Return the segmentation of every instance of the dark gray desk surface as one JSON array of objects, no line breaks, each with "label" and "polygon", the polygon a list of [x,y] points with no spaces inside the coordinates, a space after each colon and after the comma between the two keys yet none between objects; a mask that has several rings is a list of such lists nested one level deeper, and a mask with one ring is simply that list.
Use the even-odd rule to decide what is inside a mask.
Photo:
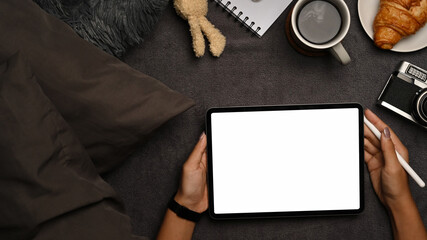
[{"label": "dark gray desk surface", "polygon": [[[308,57],[301,55],[291,48],[286,39],[284,29],[288,8],[260,40],[213,2],[209,0],[208,19],[221,30],[227,38],[227,45],[221,58],[213,58],[207,51],[204,57],[197,59],[192,51],[188,24],[176,15],[170,4],[156,28],[143,44],[131,50],[123,60],[131,66],[160,80],[170,87],[187,95],[195,100],[196,106],[162,126],[124,165],[106,177],[123,199],[132,221],[135,233],[153,238],[159,228],[170,196],[176,191],[182,164],[186,159],[204,128],[204,113],[208,108],[216,106],[286,104],[340,102],[358,102],[374,111],[396,131],[409,150],[411,166],[427,181],[427,132],[392,113],[376,106],[375,102],[389,75],[401,60],[406,60],[427,69],[427,48],[416,52],[408,53],[397,53],[377,49],[365,33],[358,18],[357,0],[346,0],[352,16],[350,30],[343,43],[353,60],[348,66],[341,66],[332,56],[320,57]],[[215,222],[206,216],[197,224],[193,239],[391,239],[391,231],[386,212],[374,194],[368,175],[365,168],[365,212],[356,216],[296,218]],[[421,189],[410,179],[411,189],[425,224],[427,223],[427,189]]]}]

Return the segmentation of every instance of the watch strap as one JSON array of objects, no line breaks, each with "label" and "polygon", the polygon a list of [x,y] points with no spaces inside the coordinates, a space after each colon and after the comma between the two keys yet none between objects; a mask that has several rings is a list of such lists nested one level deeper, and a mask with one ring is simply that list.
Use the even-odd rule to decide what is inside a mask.
[{"label": "watch strap", "polygon": [[168,208],[172,211],[179,217],[190,221],[197,222],[199,221],[202,215],[202,214],[191,210],[183,206],[176,202],[174,198],[176,196],[173,196],[170,200],[168,206]]}]

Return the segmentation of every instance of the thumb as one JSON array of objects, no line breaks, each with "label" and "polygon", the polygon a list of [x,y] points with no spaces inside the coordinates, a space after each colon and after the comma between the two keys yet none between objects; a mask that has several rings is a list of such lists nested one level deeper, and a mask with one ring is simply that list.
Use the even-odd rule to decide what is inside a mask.
[{"label": "thumb", "polygon": [[390,137],[390,131],[388,127],[386,127],[383,132],[381,136],[381,149],[383,153],[385,163],[384,163],[386,168],[394,168],[399,167],[400,169],[400,165],[398,161],[395,149],[395,147]]},{"label": "thumb", "polygon": [[194,149],[190,155],[186,163],[186,164],[191,166],[194,167],[198,167],[201,161],[202,161],[202,157],[206,150],[207,142],[207,141],[205,133],[202,133],[202,134],[199,139],[199,140]]}]

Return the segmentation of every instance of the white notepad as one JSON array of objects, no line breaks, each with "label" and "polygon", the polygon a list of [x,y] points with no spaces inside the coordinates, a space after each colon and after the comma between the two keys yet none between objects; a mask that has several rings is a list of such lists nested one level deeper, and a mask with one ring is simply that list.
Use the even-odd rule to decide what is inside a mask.
[{"label": "white notepad", "polygon": [[248,28],[255,33],[258,37],[262,37],[264,34],[275,21],[287,7],[291,2],[293,0],[214,0]]}]

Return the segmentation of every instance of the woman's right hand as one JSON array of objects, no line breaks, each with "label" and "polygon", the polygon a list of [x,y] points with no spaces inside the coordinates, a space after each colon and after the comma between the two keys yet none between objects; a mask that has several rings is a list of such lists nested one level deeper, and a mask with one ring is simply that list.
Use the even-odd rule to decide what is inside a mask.
[{"label": "woman's right hand", "polygon": [[380,200],[388,209],[405,205],[412,202],[412,196],[409,187],[407,174],[398,161],[395,151],[399,152],[406,161],[409,161],[408,151],[393,131],[370,110],[366,110],[365,113],[366,118],[381,132],[381,140],[378,140],[372,132],[365,125],[364,130],[365,140],[364,138],[365,159],[370,175],[373,187]]},{"label": "woman's right hand", "polygon": [[409,158],[408,151],[392,130],[373,113],[369,110],[365,110],[365,116],[381,133],[381,140],[378,140],[372,132],[365,125],[364,132],[365,137],[364,142],[364,147],[365,161],[369,171],[372,184],[374,189],[380,200],[387,209],[389,214],[393,231],[394,239],[405,240],[427,240],[427,232],[409,188],[408,177],[405,171],[398,161],[395,151],[397,151],[407,162]]}]

